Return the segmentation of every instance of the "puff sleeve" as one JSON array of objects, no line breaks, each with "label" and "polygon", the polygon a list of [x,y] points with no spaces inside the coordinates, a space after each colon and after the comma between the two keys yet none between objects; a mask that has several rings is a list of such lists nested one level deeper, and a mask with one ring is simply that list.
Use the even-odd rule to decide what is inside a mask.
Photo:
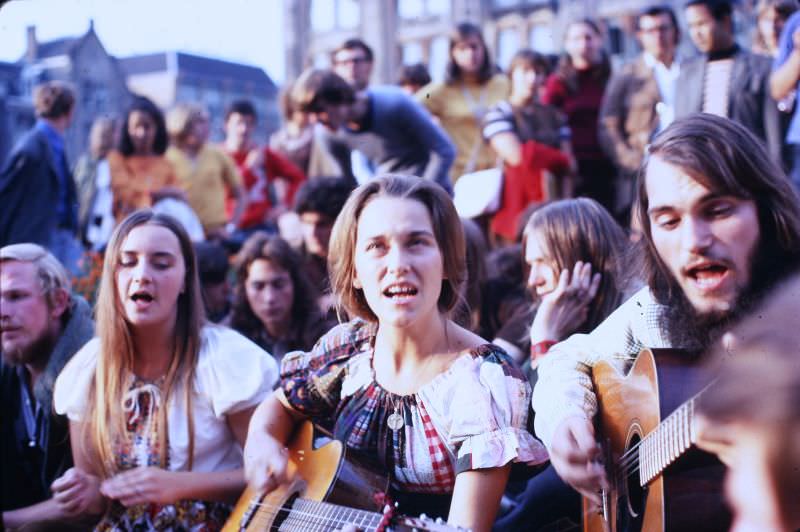
[{"label": "puff sleeve", "polygon": [[271,392],[278,379],[278,370],[277,363],[271,355],[240,334],[226,327],[210,325],[203,328],[203,339],[196,372],[196,384],[199,394],[208,398],[213,412],[216,417],[238,412],[257,405]]},{"label": "puff sleeve", "polygon": [[472,357],[463,358],[458,379],[451,379],[458,384],[453,386],[443,404],[443,416],[448,419],[448,445],[456,450],[456,473],[469,470],[500,467],[512,461],[533,464],[543,463],[549,459],[543,444],[534,438],[526,428],[531,390],[524,376],[501,349],[492,345],[482,346]]},{"label": "puff sleeve", "polygon": [[56,412],[61,415],[66,415],[70,421],[81,421],[84,416],[95,371],[100,344],[99,338],[93,338],[77,352],[64,367],[55,382],[53,397],[53,404]]}]

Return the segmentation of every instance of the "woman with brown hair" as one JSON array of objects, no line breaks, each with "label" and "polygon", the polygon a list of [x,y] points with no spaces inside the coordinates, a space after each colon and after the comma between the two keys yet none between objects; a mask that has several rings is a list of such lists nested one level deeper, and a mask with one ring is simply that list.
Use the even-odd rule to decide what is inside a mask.
[{"label": "woman with brown hair", "polygon": [[54,395],[55,410],[70,419],[70,435],[75,466],[53,485],[54,498],[67,511],[80,514],[104,514],[96,530],[220,528],[229,514],[230,506],[244,486],[241,450],[251,412],[272,388],[278,374],[274,359],[235,331],[205,323],[193,246],[182,226],[173,218],[146,210],[131,213],[114,231],[107,250],[98,303],[97,337],[74,356],[56,380]]},{"label": "woman with brown hair", "polygon": [[451,180],[455,182],[461,175],[493,167],[496,162],[496,157],[490,148],[484,144],[481,134],[481,123],[489,107],[507,98],[509,87],[507,78],[496,70],[480,28],[472,23],[463,22],[457,25],[450,34],[449,59],[447,66],[445,82],[434,82],[420,89],[416,95],[418,101],[436,117],[456,146],[457,154],[450,173]]},{"label": "woman with brown hair", "polygon": [[237,256],[237,277],[230,326],[256,343],[280,361],[287,352],[298,350],[310,350],[314,344],[333,324],[325,320],[317,305],[317,295],[306,274],[300,257],[282,238],[259,231],[251,236],[244,244]]},{"label": "woman with brown hair", "polygon": [[571,132],[572,146],[577,164],[577,179],[574,190],[575,196],[586,196],[595,199],[610,212],[614,213],[614,185],[615,169],[612,162],[605,156],[598,139],[598,118],[604,92],[611,73],[610,61],[603,47],[603,40],[600,28],[593,19],[584,18],[572,22],[566,26],[564,45],[565,52],[562,56],[556,70],[546,81],[542,95],[542,102],[556,107],[566,115]]},{"label": "woman with brown hair", "polygon": [[345,310],[356,319],[330,330],[309,353],[292,353],[283,360],[281,387],[257,409],[249,429],[245,453],[247,478],[254,489],[267,491],[286,479],[286,455],[281,451],[296,424],[305,418],[321,424],[350,449],[373,456],[390,476],[392,497],[402,513],[448,517],[449,523],[481,532],[490,529],[513,461],[540,463],[547,459],[543,447],[525,430],[531,388],[503,351],[453,322],[449,316],[457,303],[465,276],[465,247],[461,222],[447,193],[433,182],[409,176],[388,175],[360,186],[350,197],[334,227],[329,261],[333,290]]}]

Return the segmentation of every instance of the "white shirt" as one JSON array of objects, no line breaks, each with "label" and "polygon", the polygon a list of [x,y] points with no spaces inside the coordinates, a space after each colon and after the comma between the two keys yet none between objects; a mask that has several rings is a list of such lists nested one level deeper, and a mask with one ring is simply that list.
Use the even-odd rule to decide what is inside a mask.
[{"label": "white shirt", "polygon": [[659,115],[659,121],[658,132],[662,131],[671,124],[675,116],[675,102],[677,86],[677,80],[680,73],[680,66],[676,56],[673,60],[671,66],[668,67],[649,53],[644,53],[643,58],[646,65],[652,69],[659,91],[662,100],[657,105],[656,110]]},{"label": "white shirt", "polygon": [[[242,335],[230,329],[215,325],[206,325],[201,332],[201,345],[196,369],[192,402],[194,418],[194,452],[193,471],[206,472],[233,470],[242,467],[242,451],[226,420],[226,415],[238,412],[257,405],[271,392],[278,379],[278,367],[274,358]],[[100,348],[100,340],[96,338],[86,344],[69,362],[56,380],[53,399],[56,412],[67,416],[72,421],[79,421],[84,417]],[[181,389],[176,389],[170,398],[167,415],[169,452],[169,469],[173,471],[187,471],[189,437],[184,394]],[[154,402],[162,400],[152,384],[133,389],[130,393],[152,393]]]}]

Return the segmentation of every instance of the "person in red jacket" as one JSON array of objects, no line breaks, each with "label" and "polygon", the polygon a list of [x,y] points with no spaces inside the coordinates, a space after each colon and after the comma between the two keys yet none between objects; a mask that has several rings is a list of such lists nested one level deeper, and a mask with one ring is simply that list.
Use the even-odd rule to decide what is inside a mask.
[{"label": "person in red jacket", "polygon": [[[254,106],[249,100],[236,100],[230,104],[226,112],[225,121],[226,137],[223,148],[234,160],[242,176],[248,202],[237,229],[246,234],[258,229],[274,228],[275,219],[292,205],[295,193],[306,177],[302,170],[278,153],[265,146],[258,146],[251,138],[257,122],[257,114]],[[233,206],[232,197],[226,205],[232,210]]]}]

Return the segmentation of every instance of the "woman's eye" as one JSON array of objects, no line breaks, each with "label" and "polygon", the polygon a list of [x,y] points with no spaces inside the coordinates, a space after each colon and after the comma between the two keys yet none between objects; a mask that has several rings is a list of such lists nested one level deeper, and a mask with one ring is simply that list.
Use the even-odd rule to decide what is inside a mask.
[{"label": "woman's eye", "polygon": [[679,222],[678,218],[672,217],[664,217],[656,220],[657,225],[662,228],[667,229],[671,229],[677,226],[678,222]]},{"label": "woman's eye", "polygon": [[376,250],[382,249],[384,246],[382,243],[378,242],[371,242],[367,245],[366,249],[367,251]]}]

